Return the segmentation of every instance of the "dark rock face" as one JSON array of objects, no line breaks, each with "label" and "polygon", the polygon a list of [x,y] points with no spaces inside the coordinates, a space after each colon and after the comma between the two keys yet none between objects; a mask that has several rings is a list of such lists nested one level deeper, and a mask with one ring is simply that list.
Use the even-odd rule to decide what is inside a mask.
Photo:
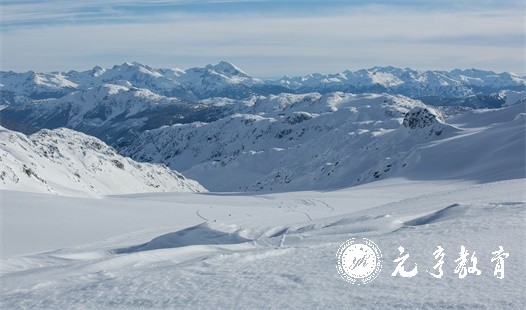
[{"label": "dark rock face", "polygon": [[410,129],[423,128],[430,127],[436,124],[443,123],[442,117],[435,111],[428,108],[416,107],[406,113],[403,122],[403,126]]}]

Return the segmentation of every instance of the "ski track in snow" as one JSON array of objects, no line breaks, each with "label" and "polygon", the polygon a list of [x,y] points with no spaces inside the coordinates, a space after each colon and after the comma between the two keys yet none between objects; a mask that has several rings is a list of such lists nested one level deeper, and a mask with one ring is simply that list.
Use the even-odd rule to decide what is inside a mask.
[{"label": "ski track in snow", "polygon": [[201,210],[197,210],[196,213],[197,216],[207,222],[210,220],[202,216],[199,212]]}]

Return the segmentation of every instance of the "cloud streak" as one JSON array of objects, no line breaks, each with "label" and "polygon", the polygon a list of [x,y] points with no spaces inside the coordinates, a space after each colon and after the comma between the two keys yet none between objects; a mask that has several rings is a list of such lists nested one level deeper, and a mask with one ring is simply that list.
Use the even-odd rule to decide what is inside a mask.
[{"label": "cloud streak", "polygon": [[[523,56],[524,49],[523,18],[521,11],[509,9],[491,10],[474,9],[452,12],[446,5],[451,1],[428,1],[426,9],[416,6],[413,1],[400,1],[398,6],[386,5],[378,0],[374,6],[361,1],[331,1],[315,14],[311,11],[316,6],[308,6],[309,1],[301,1],[303,9],[294,11],[297,2],[289,0],[277,5],[275,1],[236,1],[232,2],[202,1],[155,1],[155,8],[145,5],[153,1],[103,1],[89,1],[76,1],[54,11],[57,1],[39,1],[40,10],[25,12],[19,1],[12,4],[8,26],[2,28],[2,69],[21,71],[31,69],[43,71],[73,69],[87,69],[95,65],[107,66],[133,60],[159,67],[182,67],[199,66],[225,59],[235,63],[250,73],[262,77],[275,77],[285,74],[303,74],[313,72],[332,72],[381,65],[407,66],[424,69],[444,69],[474,67],[499,71],[507,70],[521,73],[525,72]],[[468,7],[467,1],[455,1],[455,6]],[[489,8],[495,1],[487,1]]]},{"label": "cloud streak", "polygon": [[168,0],[80,0],[76,1],[62,0],[24,0],[10,1],[1,2],[3,27],[9,29],[16,27],[68,23],[92,23],[100,22],[111,23],[128,22],[132,19],[146,21],[153,17],[176,13],[189,14],[245,14],[316,15],[333,12],[351,11],[355,9],[370,8],[393,8],[424,12],[435,11],[455,12],[460,11],[485,11],[489,12],[505,8],[512,10],[523,9],[525,5],[519,0],[429,0],[425,1],[419,0],[351,0],[347,1],[337,0],[327,0],[323,1],[311,0]]}]

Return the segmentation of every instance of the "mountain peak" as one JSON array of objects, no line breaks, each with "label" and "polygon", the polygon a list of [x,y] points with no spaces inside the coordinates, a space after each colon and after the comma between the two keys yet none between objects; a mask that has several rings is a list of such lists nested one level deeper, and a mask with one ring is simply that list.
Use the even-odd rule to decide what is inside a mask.
[{"label": "mountain peak", "polygon": [[126,62],[120,65],[114,65],[112,69],[127,68],[139,68],[143,67],[148,68],[148,66],[142,64],[134,61],[132,62]]},{"label": "mountain peak", "polygon": [[103,74],[106,70],[99,66],[95,66],[91,71],[90,73],[92,75],[90,76],[97,77]]},{"label": "mountain peak", "polygon": [[215,70],[216,71],[231,76],[244,76],[248,77],[249,75],[244,72],[239,68],[231,63],[226,61],[221,61],[217,64],[212,66],[213,65],[207,65],[206,68]]}]

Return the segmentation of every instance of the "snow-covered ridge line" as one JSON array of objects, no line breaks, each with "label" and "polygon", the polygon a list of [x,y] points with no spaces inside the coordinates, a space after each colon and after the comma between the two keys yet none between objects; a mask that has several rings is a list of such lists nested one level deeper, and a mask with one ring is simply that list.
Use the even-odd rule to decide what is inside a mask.
[{"label": "snow-covered ridge line", "polygon": [[216,97],[223,97],[235,99],[245,99],[255,95],[264,95],[284,93],[301,93],[314,92],[325,93],[339,91],[360,93],[371,92],[384,92],[392,94],[399,94],[420,99],[425,98],[431,103],[451,103],[452,99],[466,98],[478,95],[492,96],[481,99],[487,104],[498,104],[499,98],[496,93],[503,90],[525,91],[526,87],[525,77],[506,72],[500,73],[475,69],[444,71],[426,71],[407,68],[383,67],[376,67],[354,71],[348,70],[333,74],[322,74],[316,73],[299,77],[286,77],[276,80],[263,80],[251,76],[229,62],[222,61],[217,64],[183,70],[177,68],[173,69],[154,68],[136,62],[120,64],[106,70],[96,65],[92,70],[79,72],[75,71],[43,73],[38,73],[31,71],[24,73],[0,72],[0,98],[3,104],[10,104],[45,98],[60,98],[69,93],[108,83],[148,89],[157,94],[187,100],[199,100]]},{"label": "snow-covered ridge line", "polygon": [[118,154],[115,150],[96,138],[64,128],[52,130],[43,130],[29,136],[0,127],[0,184],[2,189],[17,190],[77,196],[97,196],[145,192],[164,192],[169,191],[192,192],[199,192],[206,191],[200,184],[195,181],[187,179],[182,175],[162,165],[139,163]]},{"label": "snow-covered ridge line", "polygon": [[[174,125],[147,131],[121,150],[126,154],[140,161],[162,162],[201,182],[208,188],[215,191],[280,191],[342,188],[394,177],[417,179],[468,179],[478,183],[504,179],[509,176],[524,177],[525,159],[521,157],[524,147],[524,103],[501,109],[479,111],[444,120],[438,112],[420,102],[401,96],[379,95],[356,95],[336,93],[317,97],[305,97],[267,114],[237,114],[210,123]],[[487,149],[487,141],[493,141],[493,148]]]},{"label": "snow-covered ridge line", "polygon": [[[203,100],[198,103],[160,96],[146,89],[105,84],[56,99],[48,99],[12,106],[2,110],[2,123],[11,129],[30,132],[43,128],[66,127],[95,136],[116,148],[120,152],[140,162],[162,163],[201,183],[212,191],[278,191],[338,188],[357,185],[395,176],[405,176],[411,171],[421,179],[420,169],[428,170],[437,164],[421,165],[427,159],[421,156],[419,149],[424,144],[462,134],[481,118],[493,119],[513,135],[491,134],[499,144],[513,138],[504,148],[520,147],[522,140],[516,134],[525,131],[519,120],[513,119],[524,111],[524,103],[514,102],[515,92],[509,91],[500,95],[509,97],[506,109],[482,110],[459,122],[445,119],[431,107],[419,101],[401,95],[334,93],[283,94],[254,97],[246,100],[218,99]],[[481,157],[488,155],[482,138],[473,141],[475,148],[483,147],[481,151],[467,156]],[[459,171],[444,169],[431,173],[445,178],[458,177]],[[497,128],[485,124],[479,127],[481,137]],[[525,165],[510,153],[502,154],[520,167]],[[497,174],[482,179],[501,180]],[[440,149],[446,159],[452,152]],[[466,130],[450,124],[469,125]],[[440,163],[441,159],[432,154],[428,155]],[[516,175],[517,171],[501,172]],[[480,181],[479,175],[473,175],[476,181]],[[455,156],[450,162],[461,160]]]}]

